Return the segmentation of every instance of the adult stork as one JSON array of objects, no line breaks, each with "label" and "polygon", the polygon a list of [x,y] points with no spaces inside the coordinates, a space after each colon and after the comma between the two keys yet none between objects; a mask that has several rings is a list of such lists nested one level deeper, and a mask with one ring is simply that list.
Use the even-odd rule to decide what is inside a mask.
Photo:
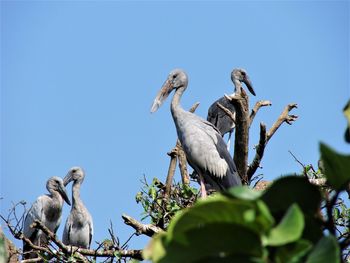
[{"label": "adult stork", "polygon": [[[24,227],[23,232],[24,236],[28,238],[34,245],[42,246],[48,244],[48,239],[46,235],[40,230],[31,227],[32,223],[36,220],[38,220],[50,230],[51,232],[56,233],[61,221],[61,217],[63,204],[63,200],[69,205],[71,204],[67,195],[65,187],[62,178],[56,176],[49,178],[46,184],[46,188],[50,194],[46,195],[39,196],[28,211],[25,218],[24,223]],[[27,244],[24,240],[23,245],[23,255],[24,259],[33,258],[37,257],[36,253],[28,253],[32,250],[28,243]]]},{"label": "adult stork", "polygon": [[[207,120],[217,127],[223,137],[227,133],[229,133],[227,146],[230,147],[230,139],[233,131],[235,127],[235,122],[216,104],[220,103],[223,106],[228,109],[232,112],[233,116],[235,116],[235,108],[232,103],[228,101],[226,97],[222,97],[217,100],[209,107],[208,111]],[[240,93],[242,88],[242,81],[246,85],[251,94],[256,95],[251,83],[251,82],[247,73],[244,69],[239,68],[235,69],[231,72],[231,79],[235,87],[234,92],[231,96],[232,96],[236,93]]]},{"label": "adult stork", "polygon": [[72,194],[72,206],[70,214],[66,221],[62,239],[63,243],[67,245],[71,245],[84,248],[89,248],[90,246],[93,234],[93,224],[92,217],[80,198],[80,188],[85,176],[84,170],[79,167],[72,167],[69,171],[64,179],[64,184],[66,185],[72,181],[73,181]]},{"label": "adult stork", "polygon": [[206,197],[206,192],[210,190],[221,191],[236,185],[241,185],[241,181],[239,177],[234,163],[219,132],[214,125],[192,113],[184,110],[180,105],[180,99],[188,84],[188,78],[186,73],[180,69],[174,69],[169,75],[155,99],[151,108],[151,112],[155,112],[174,89],[175,93],[172,99],[171,106],[171,112],[176,128],[178,137],[181,143],[189,163],[199,176],[202,197]]}]

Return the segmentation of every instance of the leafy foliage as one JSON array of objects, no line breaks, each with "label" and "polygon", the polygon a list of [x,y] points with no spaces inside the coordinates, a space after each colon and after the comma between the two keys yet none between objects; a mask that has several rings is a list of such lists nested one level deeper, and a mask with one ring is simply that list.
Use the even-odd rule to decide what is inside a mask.
[{"label": "leafy foliage", "polygon": [[[340,247],[334,235],[324,235],[320,211],[322,198],[322,193],[318,187],[310,183],[305,177],[297,176],[288,176],[277,180],[262,194],[246,187],[235,187],[223,195],[218,194],[203,200],[199,200],[193,207],[185,209],[175,215],[168,227],[167,231],[156,236],[144,251],[144,257],[155,262],[237,262],[286,262],[291,263],[306,262],[313,263],[340,262]],[[306,230],[316,223],[317,231]]]},{"label": "leafy foliage", "polygon": [[344,155],[337,153],[332,149],[324,144],[320,144],[321,157],[324,163],[326,176],[329,183],[335,190],[342,190],[346,188],[347,184],[350,180],[350,171],[349,167],[350,161],[350,155]]},{"label": "leafy foliage", "polygon": [[173,185],[171,191],[167,197],[166,192],[165,185],[156,178],[154,178],[150,186],[144,178],[142,190],[136,194],[136,202],[141,204],[144,210],[142,220],[149,217],[151,218],[151,223],[163,229],[165,229],[169,223],[174,214],[184,208],[190,207],[197,199],[198,193],[197,189],[193,188],[189,185],[177,183]]}]

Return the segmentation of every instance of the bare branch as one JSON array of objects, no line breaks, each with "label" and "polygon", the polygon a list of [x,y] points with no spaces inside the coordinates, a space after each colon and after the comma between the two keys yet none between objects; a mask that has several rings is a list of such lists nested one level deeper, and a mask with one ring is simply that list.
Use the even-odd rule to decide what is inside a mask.
[{"label": "bare branch", "polygon": [[235,123],[236,127],[235,138],[234,157],[234,162],[236,165],[238,173],[243,183],[249,184],[247,176],[248,151],[249,135],[249,100],[248,96],[243,88],[240,93],[236,93],[234,96],[230,97],[226,95],[224,96],[234,105],[236,112],[236,116]]},{"label": "bare branch", "polygon": [[251,111],[249,119],[250,119],[249,126],[250,127],[258,111],[261,107],[267,106],[271,106],[273,104],[270,101],[266,100],[261,100],[257,102],[256,103],[254,107]]},{"label": "bare branch", "polygon": [[177,147],[177,155],[179,162],[179,167],[182,180],[182,183],[188,185],[190,181],[189,178],[189,176],[187,168],[187,160],[185,152],[184,152],[180,142],[178,139],[176,149]]},{"label": "bare branch", "polygon": [[266,190],[268,187],[272,182],[264,180],[261,180],[259,181],[255,184],[254,189],[260,191]]},{"label": "bare branch", "polygon": [[168,171],[168,172],[166,180],[166,186],[165,195],[166,197],[169,196],[171,189],[171,187],[173,179],[175,172],[177,161],[177,147],[175,147],[172,151],[167,154],[171,157],[169,166]]},{"label": "bare branch", "polygon": [[223,106],[223,105],[218,102],[217,101],[217,106],[227,114],[225,115],[228,115],[233,122],[236,122],[235,114],[231,113],[233,112],[231,111],[227,108]]},{"label": "bare branch", "polygon": [[248,180],[249,182],[259,166],[264,154],[265,147],[267,142],[266,127],[266,125],[262,123],[260,123],[260,136],[259,143],[256,147],[256,154],[251,164],[249,165],[247,173]]},{"label": "bare branch", "polygon": [[81,260],[88,260],[83,256],[105,257],[114,257],[116,252],[118,253],[120,257],[129,257],[137,259],[142,259],[142,254],[141,250],[120,250],[116,249],[104,250],[97,250],[81,248],[73,246],[65,245],[58,239],[54,233],[53,233],[39,221],[35,220],[33,224],[33,227],[40,229],[48,236],[49,236],[52,241],[66,254],[73,254],[77,255],[78,252],[79,258]]},{"label": "bare branch", "polygon": [[284,109],[283,111],[277,120],[270,129],[267,135],[267,143],[273,135],[281,125],[284,121],[285,122],[290,125],[299,117],[296,115],[289,115],[289,113],[293,108],[297,108],[297,104],[293,103],[292,104],[288,104]]},{"label": "bare branch", "polygon": [[194,113],[195,111],[198,107],[200,103],[198,102],[196,102],[196,104],[195,102],[189,110],[191,113]]},{"label": "bare branch", "polygon": [[132,227],[136,230],[136,234],[139,235],[143,234],[148,236],[151,237],[155,234],[158,233],[162,232],[163,230],[160,228],[151,224],[143,224],[135,219],[125,214],[123,214],[122,217],[124,219],[124,223]]},{"label": "bare branch", "polygon": [[309,182],[315,185],[320,186],[325,186],[327,185],[327,181],[326,178],[312,179],[314,178],[308,178]]}]

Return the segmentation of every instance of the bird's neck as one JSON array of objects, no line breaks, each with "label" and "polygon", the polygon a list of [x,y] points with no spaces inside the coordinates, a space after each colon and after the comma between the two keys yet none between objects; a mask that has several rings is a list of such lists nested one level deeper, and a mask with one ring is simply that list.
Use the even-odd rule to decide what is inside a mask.
[{"label": "bird's neck", "polygon": [[174,118],[174,116],[178,110],[179,109],[181,109],[180,100],[182,95],[185,90],[186,87],[181,87],[176,90],[174,95],[172,99],[171,106],[171,112],[173,116]]},{"label": "bird's neck", "polygon": [[242,85],[240,81],[236,79],[233,81],[233,82],[235,89],[234,88],[234,93],[241,93]]},{"label": "bird's neck", "polygon": [[73,206],[74,206],[80,203],[81,202],[80,197],[80,187],[81,183],[79,182],[74,182],[72,189],[72,202]]},{"label": "bird's neck", "polygon": [[52,206],[55,209],[59,208],[63,206],[63,199],[61,195],[56,191],[50,191],[50,194]]}]

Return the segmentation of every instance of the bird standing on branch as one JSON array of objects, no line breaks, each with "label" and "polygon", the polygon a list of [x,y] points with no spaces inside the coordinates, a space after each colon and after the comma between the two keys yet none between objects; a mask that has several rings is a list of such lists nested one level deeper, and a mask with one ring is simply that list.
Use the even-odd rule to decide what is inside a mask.
[{"label": "bird standing on branch", "polygon": [[[33,204],[29,210],[25,218],[24,223],[24,227],[23,232],[24,236],[28,238],[34,245],[43,246],[48,244],[48,239],[46,235],[41,230],[31,227],[35,220],[38,220],[52,232],[56,233],[61,221],[61,217],[63,204],[63,199],[68,205],[72,205],[71,204],[67,195],[66,190],[62,178],[55,176],[50,178],[47,182],[46,187],[50,194],[46,195],[39,196]],[[37,257],[37,253],[29,253],[31,247],[24,240],[23,245],[23,255],[24,259],[33,258]]]},{"label": "bird standing on branch", "polygon": [[64,179],[64,184],[66,185],[72,181],[73,181],[72,192],[72,207],[69,216],[66,221],[62,239],[64,244],[71,245],[83,248],[89,248],[92,240],[93,232],[93,224],[92,217],[80,198],[80,189],[81,185],[85,178],[85,174],[82,168],[78,167],[72,167],[69,171]]},{"label": "bird standing on branch", "polygon": [[151,108],[151,112],[155,112],[161,105],[172,91],[175,90],[171,105],[171,112],[176,128],[178,137],[180,141],[189,163],[199,176],[202,197],[206,196],[207,191],[221,191],[237,185],[241,185],[241,181],[238,175],[235,165],[217,128],[209,122],[190,112],[186,111],[181,107],[180,102],[181,97],[188,85],[188,79],[187,75],[183,70],[175,69],[169,75],[163,86],[156,97]]},{"label": "bird standing on branch", "polygon": [[[231,136],[233,131],[235,127],[235,108],[231,102],[224,96],[217,100],[209,107],[208,111],[207,120],[217,127],[223,137],[227,133],[229,133],[229,136],[227,144],[229,149]],[[231,79],[235,87],[234,92],[231,96],[232,96],[236,93],[240,93],[242,88],[242,81],[246,85],[251,94],[256,95],[251,82],[247,73],[244,69],[239,68],[233,70],[231,74]],[[227,109],[232,113],[231,117],[222,109],[218,105],[218,103]]]}]

